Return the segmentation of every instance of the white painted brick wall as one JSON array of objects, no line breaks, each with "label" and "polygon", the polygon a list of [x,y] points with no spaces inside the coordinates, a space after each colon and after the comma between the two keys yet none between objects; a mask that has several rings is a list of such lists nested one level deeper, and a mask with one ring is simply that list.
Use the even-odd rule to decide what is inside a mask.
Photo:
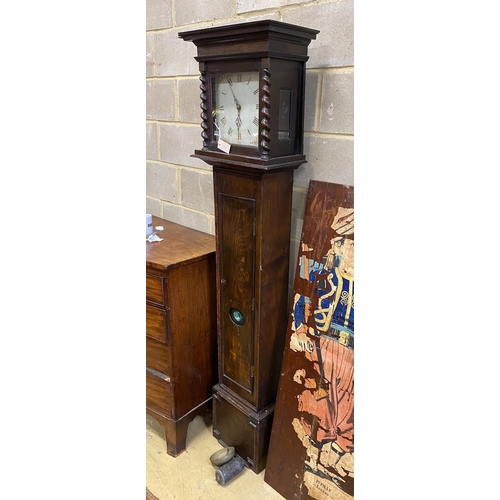
[{"label": "white painted brick wall", "polygon": [[155,215],[211,234],[215,232],[212,167],[190,155],[201,146],[199,71],[195,60],[196,46],[177,37],[180,31],[265,19],[272,19],[320,30],[316,40],[309,44],[306,80],[304,153],[308,162],[294,171],[294,181],[290,279],[292,285],[301,231],[308,186],[310,179],[354,185],[354,0],[221,0],[215,3],[202,0],[147,0],[146,41],[146,211]]}]

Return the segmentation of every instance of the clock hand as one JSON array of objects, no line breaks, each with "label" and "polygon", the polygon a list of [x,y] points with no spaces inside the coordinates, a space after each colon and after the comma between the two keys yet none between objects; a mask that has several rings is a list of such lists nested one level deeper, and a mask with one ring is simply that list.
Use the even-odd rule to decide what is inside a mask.
[{"label": "clock hand", "polygon": [[239,115],[241,108],[241,106],[238,101],[235,95],[231,84],[229,84],[229,87],[233,96],[234,101],[237,109]]},{"label": "clock hand", "polygon": [[237,127],[238,132],[238,137],[239,141],[241,139],[241,135],[240,128],[242,123],[240,115],[241,107],[236,97],[232,88],[232,86],[230,83],[229,87],[233,96],[233,97],[236,107],[238,115],[235,121],[235,123]]},{"label": "clock hand", "polygon": [[236,107],[238,115],[235,121],[235,123],[237,127],[237,132],[238,140],[241,140],[241,135],[240,128],[242,123],[240,115],[241,107],[241,106],[238,101],[232,88],[232,83],[228,80],[230,90],[231,90]]}]

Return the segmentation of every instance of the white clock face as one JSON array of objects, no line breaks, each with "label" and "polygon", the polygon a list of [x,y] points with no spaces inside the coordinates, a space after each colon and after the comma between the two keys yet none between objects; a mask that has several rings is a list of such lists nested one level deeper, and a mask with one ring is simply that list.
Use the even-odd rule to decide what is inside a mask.
[{"label": "white clock face", "polygon": [[257,147],[258,142],[259,126],[259,71],[227,73],[214,76],[213,84],[214,94],[214,135],[216,140],[219,138],[231,144]]}]

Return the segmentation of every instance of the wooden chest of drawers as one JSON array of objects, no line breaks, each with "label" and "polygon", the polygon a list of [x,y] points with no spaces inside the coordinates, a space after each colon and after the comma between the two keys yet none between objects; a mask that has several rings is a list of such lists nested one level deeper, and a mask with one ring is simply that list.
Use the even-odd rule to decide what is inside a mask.
[{"label": "wooden chest of drawers", "polygon": [[188,426],[195,416],[211,409],[212,389],[217,380],[217,327],[215,273],[215,237],[153,216],[153,227],[164,226],[157,235],[164,240],[160,242],[146,242],[146,413],[154,417],[165,429],[168,455],[175,456],[184,451]]}]

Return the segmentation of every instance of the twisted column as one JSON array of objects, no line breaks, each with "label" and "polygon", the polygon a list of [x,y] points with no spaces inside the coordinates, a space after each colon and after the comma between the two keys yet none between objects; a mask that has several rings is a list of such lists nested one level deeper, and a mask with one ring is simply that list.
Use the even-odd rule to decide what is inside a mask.
[{"label": "twisted column", "polygon": [[270,150],[269,142],[271,138],[270,133],[270,99],[271,93],[270,88],[271,84],[270,73],[269,69],[263,69],[262,84],[262,99],[261,99],[263,106],[261,111],[262,115],[261,126],[261,140],[260,145],[263,151],[261,157],[266,159]]},{"label": "twisted column", "polygon": [[207,149],[208,145],[208,140],[209,138],[207,133],[208,127],[207,102],[206,89],[206,72],[201,72],[199,79],[201,82],[200,86],[201,92],[200,96],[201,100],[200,108],[202,109],[200,116],[202,119],[201,125],[202,129],[201,136],[203,139],[203,149]]}]

